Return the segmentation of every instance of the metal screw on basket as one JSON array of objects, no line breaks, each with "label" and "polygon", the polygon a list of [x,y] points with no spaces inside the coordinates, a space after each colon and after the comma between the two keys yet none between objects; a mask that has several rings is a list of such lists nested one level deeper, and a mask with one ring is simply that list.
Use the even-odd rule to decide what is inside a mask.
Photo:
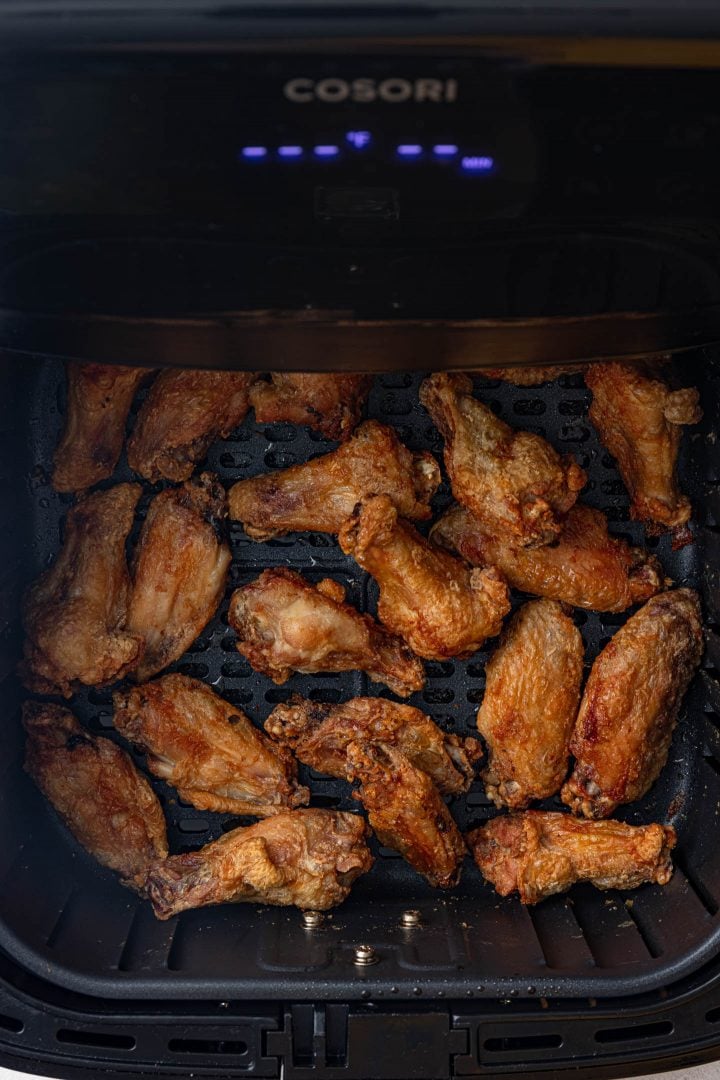
[{"label": "metal screw on basket", "polygon": [[324,923],[325,916],[322,912],[311,910],[302,912],[302,924],[305,929],[317,929]]},{"label": "metal screw on basket", "polygon": [[368,966],[377,963],[379,959],[372,945],[362,944],[355,947],[354,954],[354,964],[361,966]]},{"label": "metal screw on basket", "polygon": [[401,916],[401,926],[405,928],[417,928],[422,926],[422,918],[420,912],[414,909],[410,909],[403,912]]}]

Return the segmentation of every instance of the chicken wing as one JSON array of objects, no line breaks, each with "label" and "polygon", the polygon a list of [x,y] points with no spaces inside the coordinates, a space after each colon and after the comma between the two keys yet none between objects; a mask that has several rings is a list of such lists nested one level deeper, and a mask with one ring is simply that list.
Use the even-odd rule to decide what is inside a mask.
[{"label": "chicken wing", "polygon": [[251,584],[235,591],[231,599],[228,622],[238,635],[237,647],[255,669],[279,684],[285,682],[294,670],[304,673],[364,670],[373,681],[382,682],[401,697],[423,688],[425,678],[423,667],[404,642],[381,627],[368,614],[362,614],[344,601],[344,589],[336,582],[326,578],[315,587],[297,573],[286,568],[280,567],[265,571]]},{"label": "chicken wing", "polygon": [[690,538],[686,526],[691,514],[690,500],[679,490],[676,467],[683,426],[697,423],[702,417],[697,389],[690,388],[671,391],[664,381],[637,365],[616,363],[601,363],[588,366],[586,381],[594,396],[588,413],[603,443],[617,461],[618,468],[631,498],[631,516],[643,522],[648,533],[657,534],[673,529],[679,547]]},{"label": "chicken wing", "polygon": [[549,543],[559,535],[564,520],[586,481],[586,474],[570,457],[563,458],[539,435],[511,429],[485,405],[472,396],[472,383],[469,377],[458,374],[436,373],[424,381],[420,389],[420,398],[445,440],[445,462],[455,499],[472,512],[486,532],[503,536],[525,546]]},{"label": "chicken wing", "polygon": [[266,738],[242,712],[221,698],[202,682],[179,674],[170,674],[143,686],[114,694],[114,725],[121,734],[148,753],[147,766],[151,772],[175,787],[183,800],[202,810],[266,816],[309,802],[309,791],[297,785],[297,766],[290,751]]},{"label": "chicken wing", "polygon": [[138,681],[144,681],[181,656],[196,638],[214,615],[224,593],[231,559],[230,549],[223,535],[227,511],[225,492],[213,474],[205,473],[176,488],[164,490],[153,499],[145,519],[133,560],[133,585],[129,607],[127,625],[130,631],[141,636],[146,644],[144,654],[135,674]]},{"label": "chicken wing", "polygon": [[265,722],[265,729],[277,742],[291,749],[300,761],[317,771],[342,779],[348,779],[347,749],[351,741],[396,746],[414,766],[429,775],[441,793],[457,795],[466,792],[474,780],[475,766],[483,755],[479,740],[446,733],[419,709],[382,698],[360,697],[339,705],[316,703],[294,695],[289,702],[278,704]]},{"label": "chicken wing", "polygon": [[367,421],[358,428],[351,439],[337,450],[299,465],[239,482],[229,492],[230,516],[242,522],[245,532],[255,540],[264,540],[292,531],[310,531],[337,532],[358,501],[367,494],[380,493],[389,495],[403,516],[420,521],[431,517],[430,500],[440,484],[440,469],[433,456],[427,452],[412,453],[400,442],[392,429],[374,421]]},{"label": "chicken wing", "polygon": [[67,381],[67,404],[64,430],[54,455],[53,487],[60,492],[76,492],[84,490],[112,475],[122,450],[127,419],[134,396],[139,386],[152,373],[146,369],[120,366],[70,362],[66,365]]},{"label": "chicken wing", "polygon": [[256,420],[260,422],[287,421],[308,426],[318,431],[327,438],[344,442],[351,435],[358,422],[373,380],[372,376],[353,374],[329,373],[316,374],[272,373],[269,382],[256,382],[250,390],[250,401],[255,410]]},{"label": "chicken wing", "polygon": [[249,388],[257,376],[253,373],[238,371],[217,371],[170,368],[162,371],[155,381],[138,415],[134,430],[128,442],[127,454],[130,467],[145,479],[155,482],[163,478],[177,482],[188,479],[196,464],[204,458],[211,443],[217,439],[227,437],[243,420],[249,408]]},{"label": "chicken wing", "polygon": [[119,874],[126,885],[142,892],[146,874],[150,866],[168,855],[165,819],[159,802],[148,782],[138,771],[129,755],[107,738],[97,738],[82,728],[68,709],[47,703],[26,702],[23,708],[23,724],[27,734],[25,769],[56,810],[77,840],[101,863]]},{"label": "chicken wing", "polygon": [[463,562],[425,540],[412,525],[400,519],[390,499],[383,495],[370,497],[362,501],[340,531],[339,540],[342,550],[354,557],[361,567],[373,575],[379,585],[378,617],[394,633],[402,635],[416,654],[424,658],[440,660],[455,656],[467,657],[480,648],[486,639],[499,633],[503,618],[510,608],[507,586],[496,568],[470,570]]},{"label": "chicken wing", "polygon": [[596,659],[586,684],[570,746],[576,761],[573,773],[562,789],[562,799],[573,811],[594,819],[609,816],[618,806],[641,798],[656,780],[666,761],[682,699],[701,659],[704,645],[699,598],[692,589],[680,589],[656,595],[625,623]]},{"label": "chicken wing", "polygon": [[676,842],[675,829],[656,824],[635,827],[615,821],[590,822],[578,820],[567,814],[534,811],[498,817],[467,834],[466,839],[477,866],[502,897],[518,891],[522,904],[534,904],[554,894],[565,891],[578,881],[588,881],[600,889],[633,889],[645,883],[668,884],[673,871],[670,853]]},{"label": "chicken wing", "polygon": [[466,846],[453,818],[430,777],[415,767],[396,747],[360,742],[348,744],[347,755],[350,779],[359,780],[362,786],[355,796],[367,810],[370,824],[380,843],[401,853],[410,865],[436,887],[451,888],[459,882],[461,863],[466,854]]},{"label": "chicken wing", "polygon": [[580,632],[558,602],[544,599],[528,602],[514,616],[503,633],[500,645],[486,666],[486,688],[477,719],[478,729],[488,745],[489,761],[483,775],[487,796],[498,806],[523,809],[533,800],[546,798],[558,791],[568,771],[568,747],[578,709],[583,668],[584,646]]},{"label": "chicken wing", "polygon": [[596,611],[619,612],[648,599],[663,588],[664,576],[660,562],[641,548],[633,547],[609,534],[606,516],[600,511],[577,502],[569,512],[557,541],[541,547],[529,548],[519,546],[500,534],[485,533],[469,511],[459,506],[451,507],[433,526],[429,537],[432,541],[458,553],[472,565],[497,567],[514,589]]},{"label": "chicken wing", "polygon": [[104,491],[95,492],[80,501],[68,512],[62,548],[54,564],[29,588],[24,601],[23,622],[26,636],[20,673],[26,686],[33,692],[71,697],[74,682],[95,686],[104,685],[122,677],[140,661],[144,646],[142,636],[128,629],[126,621],[130,584],[125,552],[125,542],[133,522],[135,507],[141,492],[140,485],[121,484]]},{"label": "chicken wing", "polygon": [[346,898],[354,881],[372,867],[373,859],[366,843],[368,828],[363,818],[356,814],[318,809],[307,809],[280,813],[246,828],[238,828],[196,851],[170,857],[153,868],[147,879],[148,892],[158,919],[167,919],[183,910],[214,904],[248,902],[322,910],[335,906]]},{"label": "chicken wing", "polygon": [[557,379],[561,375],[583,371],[586,365],[582,364],[570,364],[566,365],[536,366],[521,365],[510,367],[488,368],[477,369],[477,374],[489,379],[506,381],[517,386],[532,387]]}]

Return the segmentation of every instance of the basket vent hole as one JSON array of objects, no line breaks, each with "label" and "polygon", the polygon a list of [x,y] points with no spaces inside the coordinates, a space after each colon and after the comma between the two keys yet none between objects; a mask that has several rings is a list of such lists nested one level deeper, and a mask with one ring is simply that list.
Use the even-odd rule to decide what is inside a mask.
[{"label": "basket vent hole", "polygon": [[670,1020],[645,1024],[641,1024],[619,1028],[605,1029],[600,1030],[595,1033],[595,1040],[600,1043],[623,1042],[654,1038],[672,1034],[674,1026]]},{"label": "basket vent hole", "polygon": [[179,830],[184,833],[202,833],[207,832],[209,828],[209,824],[207,820],[199,818],[188,818],[186,819],[181,819],[178,823]]},{"label": "basket vent hole", "polygon": [[242,1056],[248,1053],[248,1044],[241,1040],[222,1040],[173,1038],[168,1043],[168,1049],[173,1053],[181,1053],[211,1055],[233,1055]]},{"label": "basket vent hole", "polygon": [[4,1014],[0,1014],[0,1029],[16,1034],[20,1034],[24,1029],[24,1023],[18,1019]]},{"label": "basket vent hole", "polygon": [[93,1046],[121,1050],[133,1050],[136,1045],[136,1040],[133,1036],[114,1033],[78,1030],[62,1028],[56,1032],[56,1041],[81,1046]]},{"label": "basket vent hole", "polygon": [[492,1052],[503,1052],[534,1049],[556,1049],[562,1046],[564,1040],[560,1034],[531,1034],[488,1038],[483,1045],[485,1050]]}]

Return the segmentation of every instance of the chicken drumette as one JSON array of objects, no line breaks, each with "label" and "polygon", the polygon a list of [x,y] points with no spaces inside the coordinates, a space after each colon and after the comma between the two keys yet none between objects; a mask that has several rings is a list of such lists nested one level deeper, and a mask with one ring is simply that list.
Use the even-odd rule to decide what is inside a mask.
[{"label": "chicken drumette", "polygon": [[286,421],[309,426],[328,438],[344,442],[351,435],[358,422],[372,382],[372,376],[335,373],[310,374],[288,373],[271,373],[270,382],[260,381],[254,384],[250,392],[250,401],[255,410],[256,419],[260,422]]},{"label": "chicken drumette", "polygon": [[584,370],[586,365],[580,364],[537,366],[519,365],[512,367],[486,368],[477,369],[476,374],[489,379],[506,381],[517,386],[527,387],[536,386],[552,381],[565,374],[573,374]]},{"label": "chicken drumette", "polygon": [[586,481],[586,473],[571,459],[562,457],[540,436],[524,431],[515,431],[501,420],[485,405],[472,396],[472,383],[469,377],[458,374],[436,373],[424,381],[420,389],[420,398],[445,440],[445,462],[455,499],[472,512],[484,530],[526,546],[549,543],[559,535],[564,520]]},{"label": "chicken drumette", "polygon": [[441,480],[439,467],[433,456],[426,452],[412,453],[401,443],[392,429],[375,421],[367,421],[358,428],[350,440],[337,450],[299,465],[239,482],[229,492],[230,516],[242,523],[247,534],[257,540],[265,540],[293,530],[337,532],[362,497],[373,493],[387,494],[405,517],[422,521],[432,516],[429,503]]},{"label": "chicken drumette", "polygon": [[280,813],[246,828],[235,829],[197,851],[170,857],[153,869],[147,879],[148,892],[158,919],[167,919],[183,910],[214,904],[248,902],[322,910],[335,906],[346,898],[355,879],[370,869],[373,860],[366,843],[367,827],[363,818],[355,814],[317,809],[307,809]]},{"label": "chicken drumette", "polygon": [[254,668],[279,683],[285,682],[294,670],[304,673],[363,670],[375,681],[383,682],[399,695],[404,697],[423,687],[425,679],[423,666],[402,640],[386,631],[370,617],[344,602],[344,589],[336,582],[327,578],[315,586],[293,571],[280,567],[264,571],[253,583],[235,591],[231,599],[228,622],[238,635],[237,647]]}]

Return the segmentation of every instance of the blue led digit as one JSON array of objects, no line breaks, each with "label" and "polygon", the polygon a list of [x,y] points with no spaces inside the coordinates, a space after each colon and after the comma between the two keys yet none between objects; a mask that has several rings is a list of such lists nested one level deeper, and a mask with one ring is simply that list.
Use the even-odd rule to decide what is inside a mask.
[{"label": "blue led digit", "polygon": [[347,131],[345,138],[348,143],[356,150],[361,150],[367,148],[371,142],[371,134],[369,131],[357,130]]},{"label": "blue led digit", "polygon": [[418,144],[401,144],[397,146],[397,154],[402,157],[407,158],[413,158],[421,156],[423,147]]},{"label": "blue led digit", "polygon": [[268,152],[266,146],[247,146],[242,148],[240,152],[242,157],[249,160],[258,160],[266,157]]},{"label": "blue led digit", "polygon": [[461,160],[461,166],[463,170],[471,172],[488,172],[492,170],[494,166],[494,160],[491,156],[475,155],[464,156]]},{"label": "blue led digit", "polygon": [[438,157],[454,157],[458,152],[458,146],[454,144],[437,144],[433,146],[433,154]]},{"label": "blue led digit", "polygon": [[277,153],[281,158],[290,159],[295,159],[301,157],[303,154],[303,147],[296,145],[283,145],[278,148]]},{"label": "blue led digit", "polygon": [[323,158],[333,158],[339,156],[340,149],[338,145],[324,144],[314,146],[313,152],[316,157]]}]

